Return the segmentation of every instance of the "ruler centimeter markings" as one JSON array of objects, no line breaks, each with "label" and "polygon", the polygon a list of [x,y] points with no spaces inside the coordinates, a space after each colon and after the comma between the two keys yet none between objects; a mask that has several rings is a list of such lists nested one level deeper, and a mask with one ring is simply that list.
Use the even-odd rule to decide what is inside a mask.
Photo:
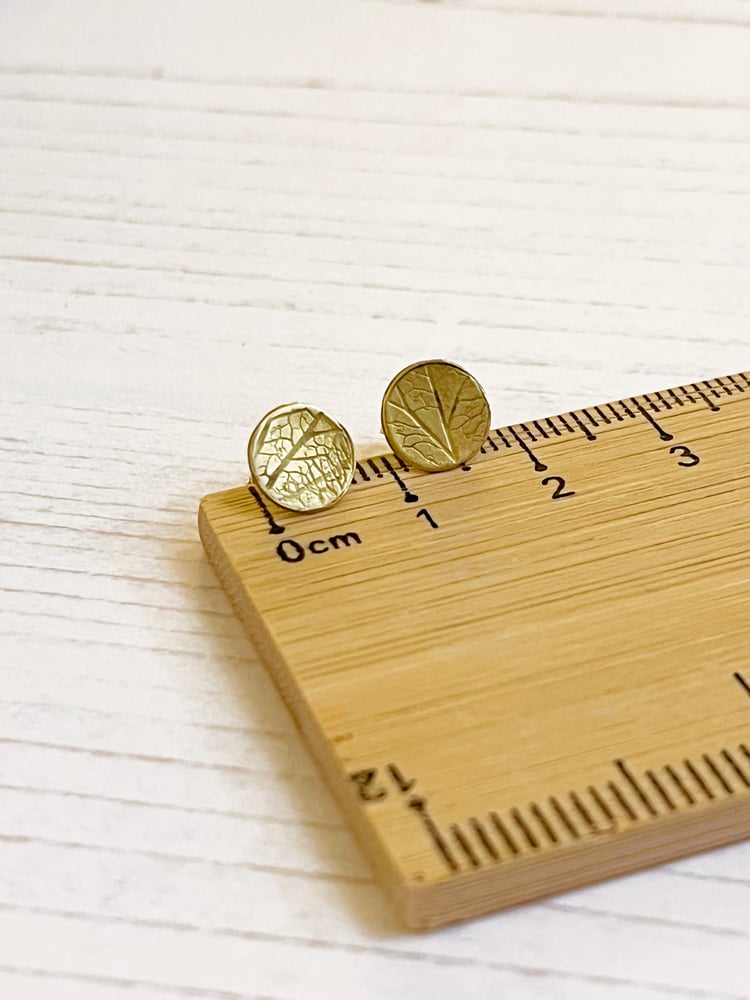
[{"label": "ruler centimeter markings", "polygon": [[[638,777],[622,759],[613,762],[617,780],[611,780],[602,787],[588,786],[585,790],[568,792],[563,801],[552,795],[542,804],[535,802],[510,808],[503,819],[495,810],[482,819],[474,816],[461,822],[452,822],[447,830],[441,829],[430,814],[428,801],[420,795],[411,795],[405,804],[419,815],[438,855],[451,873],[458,874],[463,870],[495,864],[537,851],[546,846],[562,847],[568,842],[580,841],[586,834],[613,833],[622,827],[677,812],[681,797],[689,807],[750,790],[750,746],[742,743],[732,749],[722,748],[715,757],[705,752],[695,761],[686,758],[676,764],[646,770]],[[351,774],[363,802],[370,804],[386,799],[389,793],[386,786],[378,784],[378,769],[369,769]],[[397,766],[389,765],[389,773]]]},{"label": "ruler centimeter markings", "polygon": [[[584,423],[584,419],[593,429],[628,419],[634,420],[640,418],[656,431],[662,441],[671,442],[675,438],[659,424],[653,413],[668,412],[679,406],[696,403],[696,398],[703,402],[710,412],[720,412],[720,407],[708,397],[720,398],[750,391],[750,379],[745,372],[737,375],[713,379],[721,391],[707,380],[702,383],[679,387],[628,400],[571,412],[565,416],[544,418],[549,430],[545,431],[540,421],[533,421],[537,436],[524,424],[492,431],[481,449],[481,455],[499,451],[495,438],[499,439],[508,450],[519,449],[529,458],[537,472],[547,471],[547,467],[534,453],[532,446],[539,439],[549,440],[551,436],[582,433],[587,441],[596,441],[596,434]],[[361,462],[357,463],[353,486],[357,486],[390,476],[402,492],[405,503],[416,503],[420,498],[410,490],[399,473],[412,473],[411,468],[393,454],[367,460],[369,472]],[[269,523],[271,533],[278,534],[284,530],[263,499],[251,484],[248,489]],[[686,464],[698,464],[699,458],[685,445],[678,445],[669,452],[688,460]],[[564,481],[559,477],[549,477],[556,479],[556,488],[562,491]],[[552,499],[560,499],[563,494],[556,491]],[[471,471],[470,466],[464,466],[462,471]],[[604,411],[605,406],[610,412],[610,417]]]},{"label": "ruler centimeter markings", "polygon": [[743,659],[750,633],[750,376],[738,373],[492,430],[472,464],[435,477],[414,471],[393,455],[359,461],[352,490],[340,506],[315,515],[291,515],[266,502],[252,485],[208,496],[201,504],[200,530],[208,554],[370,857],[410,927],[429,927],[522,902],[750,836],[750,669]]}]

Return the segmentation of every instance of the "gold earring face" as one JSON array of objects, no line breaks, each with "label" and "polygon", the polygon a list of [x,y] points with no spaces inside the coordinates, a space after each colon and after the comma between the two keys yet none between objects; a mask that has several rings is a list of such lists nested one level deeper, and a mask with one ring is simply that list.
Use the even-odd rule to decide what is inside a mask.
[{"label": "gold earring face", "polygon": [[463,465],[477,454],[489,432],[491,419],[489,406],[484,391],[476,380],[460,366],[444,361],[419,362],[405,369],[394,378],[386,391],[382,406],[382,424],[384,433],[394,453],[407,464],[431,472],[445,471]]},{"label": "gold earring face", "polygon": [[264,416],[251,436],[248,446],[248,461],[253,483],[264,495],[282,508],[297,512],[322,510],[333,505],[343,498],[352,483],[355,470],[354,445],[346,429],[320,410],[303,404],[287,404],[276,408]]}]

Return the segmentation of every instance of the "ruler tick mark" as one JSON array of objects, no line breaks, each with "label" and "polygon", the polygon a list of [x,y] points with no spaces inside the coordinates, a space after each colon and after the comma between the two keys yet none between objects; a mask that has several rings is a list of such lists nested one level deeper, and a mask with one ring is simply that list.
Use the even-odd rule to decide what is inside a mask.
[{"label": "ruler tick mark", "polygon": [[[703,380],[702,383],[714,398],[720,399],[722,397],[722,393],[717,390],[719,389],[711,384],[710,380]],[[721,379],[715,379],[717,384],[723,391],[724,389],[723,395],[731,395],[731,392],[727,391],[725,385]]]},{"label": "ruler tick mark", "polygon": [[650,815],[654,817],[658,815],[658,812],[651,801],[646,794],[641,785],[624,760],[615,760],[615,765]]},{"label": "ruler tick mark", "polygon": [[477,838],[482,845],[484,849],[493,861],[500,862],[501,860],[499,853],[481,823],[475,818],[471,818],[470,824]]},{"label": "ruler tick mark", "polygon": [[722,752],[722,756],[742,783],[748,788],[750,788],[750,778],[748,778],[735,760],[729,750],[725,749]]},{"label": "ruler tick mark", "polygon": [[685,402],[680,397],[674,390],[671,389],[667,392],[680,407],[685,407]]},{"label": "ruler tick mark", "polygon": [[530,806],[530,811],[538,822],[548,839],[552,844],[559,844],[559,838],[556,832],[538,804],[534,803]]},{"label": "ruler tick mark", "polygon": [[405,503],[415,503],[419,501],[419,497],[410,490],[393,467],[388,459],[384,457],[381,460],[386,469],[402,491],[404,496]]},{"label": "ruler tick mark", "polygon": [[[722,390],[725,395],[730,396],[732,395],[732,389],[728,387],[723,377],[719,377],[714,380],[718,388]],[[710,380],[707,380],[706,384],[710,384]]]},{"label": "ruler tick mark", "polygon": [[691,387],[695,392],[705,403],[711,412],[719,412],[720,408],[715,404],[697,384],[693,383]]},{"label": "ruler tick mark", "polygon": [[643,418],[654,428],[659,435],[662,441],[670,441],[675,440],[673,436],[665,430],[660,425],[648,411],[634,397],[630,401]]},{"label": "ruler tick mark", "polygon": [[511,434],[520,447],[526,454],[532,462],[536,472],[544,472],[548,470],[548,468],[545,464],[541,462],[531,449],[516,432],[513,428],[509,428]]},{"label": "ruler tick mark", "polygon": [[460,867],[447,842],[436,824],[430,815],[428,803],[425,799],[419,796],[413,796],[408,802],[408,807],[418,815],[425,829],[442,858],[453,873],[460,871]]},{"label": "ruler tick mark", "polygon": [[588,791],[593,800],[594,801],[610,824],[616,824],[616,819],[612,811],[598,790],[593,786],[589,786]]},{"label": "ruler tick mark", "polygon": [[614,782],[610,781],[607,786],[612,795],[628,817],[633,821],[638,821],[638,815],[632,807],[617,784]]},{"label": "ruler tick mark", "polygon": [[723,789],[728,794],[735,794],[735,790],[729,783],[709,754],[703,754],[702,759],[708,768],[717,780]]},{"label": "ruler tick mark", "polygon": [[504,822],[496,812],[490,813],[490,819],[501,838],[514,856],[520,855],[521,851]]},{"label": "ruler tick mark", "polygon": [[565,828],[575,840],[581,839],[581,833],[573,823],[569,816],[557,798],[551,796],[549,801],[552,808],[562,823]]},{"label": "ruler tick mark", "polygon": [[688,805],[694,806],[696,802],[694,797],[677,772],[670,764],[665,767],[665,772],[667,773],[686,801]]},{"label": "ruler tick mark", "polygon": [[269,533],[273,535],[283,534],[287,529],[276,521],[269,507],[260,493],[254,486],[249,485],[248,490],[270,527]]},{"label": "ruler tick mark", "polygon": [[674,801],[656,775],[652,770],[646,771],[646,776],[656,792],[670,811],[675,811],[677,807]]},{"label": "ruler tick mark", "polygon": [[696,767],[691,760],[685,759],[682,763],[706,797],[711,800],[715,799],[715,794],[710,788],[703,777],[698,771]]},{"label": "ruler tick mark", "polygon": [[583,433],[587,440],[591,441],[595,441],[596,437],[587,426],[583,423],[578,415],[575,411],[571,411],[570,415],[572,419]]},{"label": "ruler tick mark", "polygon": [[575,791],[568,793],[574,808],[585,824],[592,832],[596,832],[599,828],[591,814]]},{"label": "ruler tick mark", "polygon": [[583,408],[581,411],[589,422],[593,427],[598,427],[598,421],[594,418],[592,416],[586,408]]},{"label": "ruler tick mark", "polygon": [[499,439],[505,446],[505,447],[511,449],[512,445],[505,436],[502,430],[498,428],[495,433]]},{"label": "ruler tick mark", "polygon": [[442,835],[434,822],[431,818],[427,817],[424,820],[425,826],[439,852],[450,869],[454,872],[459,872],[459,866],[456,860]]},{"label": "ruler tick mark", "polygon": [[510,815],[523,836],[528,845],[534,850],[538,850],[540,845],[538,841],[526,823],[522,815],[518,809],[512,809]]},{"label": "ruler tick mark", "polygon": [[477,868],[481,867],[481,863],[468,840],[458,825],[454,824],[450,829],[456,842],[459,846],[473,868]]}]

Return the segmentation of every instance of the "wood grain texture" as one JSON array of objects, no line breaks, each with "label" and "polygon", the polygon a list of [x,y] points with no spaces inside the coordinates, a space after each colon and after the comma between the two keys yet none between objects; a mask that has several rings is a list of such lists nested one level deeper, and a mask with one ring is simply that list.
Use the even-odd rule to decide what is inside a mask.
[{"label": "wood grain texture", "polygon": [[398,368],[420,357],[452,356],[480,377],[503,424],[747,367],[750,97],[742,3],[660,4],[673,17],[629,17],[636,0],[606,4],[608,18],[515,13],[444,4],[243,2],[175,3],[8,0],[0,12],[0,225],[2,530],[0,700],[0,988],[12,998],[186,998],[454,998],[471,991],[533,1000],[746,996],[750,855],[743,845],[417,940],[402,935],[207,564],[195,530],[195,503],[206,493],[244,482],[248,433],[260,415],[284,399],[305,399],[343,418],[365,455],[383,451],[378,420],[381,391]]},{"label": "wood grain texture", "polygon": [[436,477],[409,467],[392,454],[361,463],[355,489],[329,514],[292,515],[266,506],[252,486],[216,493],[201,501],[199,524],[204,546],[228,595],[406,923],[416,930],[439,926],[747,838],[750,830],[750,680],[743,673],[750,599],[745,577],[749,477],[737,458],[749,450],[750,375],[742,373],[494,430],[472,463]]}]

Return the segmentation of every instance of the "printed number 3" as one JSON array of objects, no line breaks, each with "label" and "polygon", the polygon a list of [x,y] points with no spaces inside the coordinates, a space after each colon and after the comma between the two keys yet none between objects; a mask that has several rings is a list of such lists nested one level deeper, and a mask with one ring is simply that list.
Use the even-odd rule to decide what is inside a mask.
[{"label": "printed number 3", "polygon": [[700,464],[700,458],[696,455],[687,447],[683,445],[677,445],[670,448],[670,454],[675,455],[679,455],[683,460],[679,461],[678,465],[682,467],[693,467]]}]

